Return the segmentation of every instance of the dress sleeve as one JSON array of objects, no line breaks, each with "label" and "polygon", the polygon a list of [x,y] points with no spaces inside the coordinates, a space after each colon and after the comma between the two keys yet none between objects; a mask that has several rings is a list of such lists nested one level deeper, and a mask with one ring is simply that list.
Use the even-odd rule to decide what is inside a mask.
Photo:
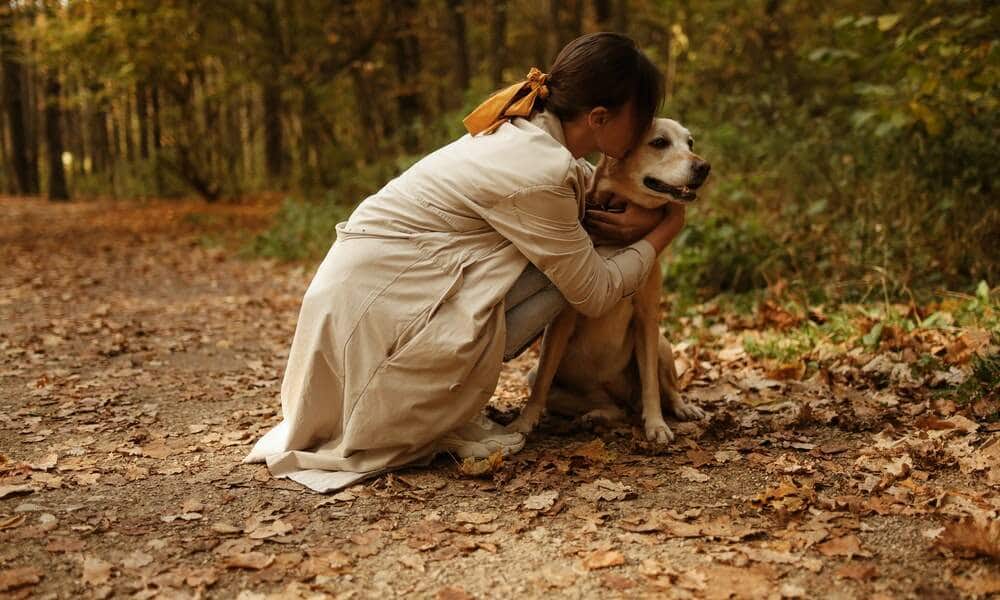
[{"label": "dress sleeve", "polygon": [[574,308],[586,316],[597,317],[609,311],[619,300],[634,293],[645,279],[656,260],[655,250],[649,242],[642,240],[622,248],[615,254],[605,258],[598,253],[578,219],[578,201],[571,188],[554,185],[541,185],[524,188],[487,206],[472,203],[474,209],[495,229],[506,238],[552,281]]}]

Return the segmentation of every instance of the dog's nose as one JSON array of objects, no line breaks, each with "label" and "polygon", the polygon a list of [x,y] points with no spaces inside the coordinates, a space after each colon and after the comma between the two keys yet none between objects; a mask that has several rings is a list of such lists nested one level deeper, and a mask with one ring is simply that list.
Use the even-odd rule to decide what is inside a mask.
[{"label": "dog's nose", "polygon": [[709,163],[705,161],[697,161],[694,165],[693,169],[698,178],[703,181],[709,174],[711,167]]}]

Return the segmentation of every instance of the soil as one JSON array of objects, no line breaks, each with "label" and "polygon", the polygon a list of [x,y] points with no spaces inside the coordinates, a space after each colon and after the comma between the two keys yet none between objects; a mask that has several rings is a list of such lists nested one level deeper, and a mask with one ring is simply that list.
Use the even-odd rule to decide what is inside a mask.
[{"label": "soil", "polygon": [[[320,495],[241,460],[257,438],[280,420],[279,386],[301,299],[316,264],[291,264],[240,256],[239,244],[267,223],[271,208],[250,204],[221,206],[171,201],[51,203],[36,199],[0,199],[0,596],[39,598],[373,598],[616,598],[944,598],[1000,594],[1000,530],[989,527],[1000,511],[998,427],[925,390],[877,386],[848,372],[800,380],[768,378],[749,358],[706,360],[683,393],[710,413],[703,422],[670,422],[677,439],[663,448],[644,443],[635,424],[589,428],[566,418],[547,417],[523,451],[473,476],[451,456],[439,456],[428,468],[407,468],[332,495]],[[509,419],[527,394],[523,376],[536,356],[530,352],[505,366],[490,414]]]}]

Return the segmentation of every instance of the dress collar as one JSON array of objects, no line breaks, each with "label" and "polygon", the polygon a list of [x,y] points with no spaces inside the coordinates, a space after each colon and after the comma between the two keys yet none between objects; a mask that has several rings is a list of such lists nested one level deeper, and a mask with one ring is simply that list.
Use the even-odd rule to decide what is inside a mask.
[{"label": "dress collar", "polygon": [[568,149],[561,121],[555,114],[547,110],[543,110],[538,112],[528,120],[534,125],[546,132],[564,147]]}]

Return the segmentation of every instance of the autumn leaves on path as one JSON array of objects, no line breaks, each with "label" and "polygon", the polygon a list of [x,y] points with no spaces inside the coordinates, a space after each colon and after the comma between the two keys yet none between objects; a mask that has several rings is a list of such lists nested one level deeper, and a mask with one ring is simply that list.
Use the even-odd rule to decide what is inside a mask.
[{"label": "autumn leaves on path", "polygon": [[[32,200],[0,199],[0,515],[0,594],[16,597],[303,597],[524,597],[841,598],[985,597],[1000,591],[1000,437],[995,396],[965,402],[946,391],[969,376],[972,359],[997,350],[981,328],[961,326],[880,331],[883,341],[863,347],[822,348],[806,358],[761,357],[747,340],[792,318],[777,304],[763,304],[751,318],[730,317],[707,305],[701,315],[683,317],[676,342],[685,395],[710,413],[701,423],[670,423],[678,438],[667,448],[650,446],[629,427],[589,430],[567,420],[549,417],[520,454],[484,466],[476,476],[446,455],[427,468],[402,470],[331,496],[315,495],[290,482],[272,479],[264,466],[239,464],[251,443],[279,419],[278,387],[302,294],[314,268],[236,257],[240,234],[263,223],[267,209],[153,202],[144,207],[100,203],[58,206]],[[524,374],[535,358],[527,354],[505,368],[490,411],[501,419],[514,413],[526,394]],[[914,368],[906,353],[931,354],[937,361]]]}]

